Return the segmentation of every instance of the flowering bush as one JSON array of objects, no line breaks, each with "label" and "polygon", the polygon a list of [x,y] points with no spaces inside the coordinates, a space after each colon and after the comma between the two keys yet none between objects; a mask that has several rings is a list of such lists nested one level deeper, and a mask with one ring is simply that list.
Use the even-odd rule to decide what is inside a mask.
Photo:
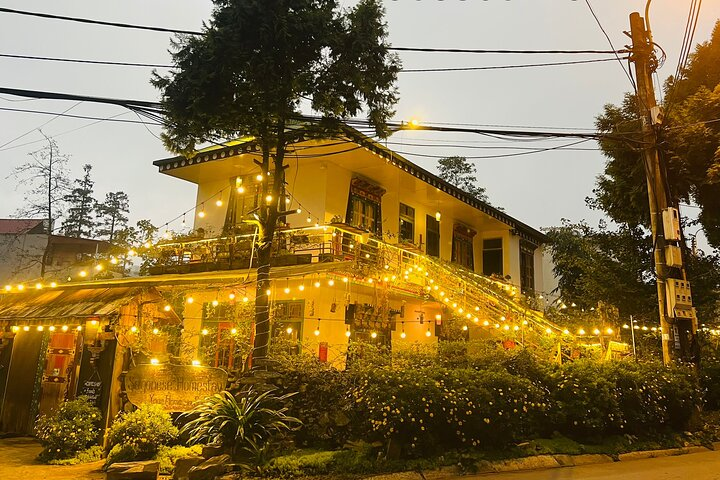
[{"label": "flowering bush", "polygon": [[170,416],[160,405],[150,404],[143,404],[137,410],[127,413],[122,413],[117,417],[107,433],[108,464],[118,461],[148,459],[153,456],[161,445],[169,445],[177,440],[178,430],[174,425]]},{"label": "flowering bush", "polygon": [[36,435],[44,448],[39,457],[43,461],[72,458],[77,453],[86,449],[96,442],[99,432],[98,424],[101,418],[101,412],[90,403],[86,397],[82,396],[75,400],[65,402],[50,416],[41,416],[36,423]]},{"label": "flowering bush", "polygon": [[527,380],[502,371],[486,371],[471,369],[450,369],[438,367],[397,371],[389,368],[365,372],[357,387],[352,392],[357,408],[363,412],[369,423],[370,436],[399,442],[410,456],[422,455],[436,449],[499,446],[508,444],[532,433],[548,407],[540,390]]}]

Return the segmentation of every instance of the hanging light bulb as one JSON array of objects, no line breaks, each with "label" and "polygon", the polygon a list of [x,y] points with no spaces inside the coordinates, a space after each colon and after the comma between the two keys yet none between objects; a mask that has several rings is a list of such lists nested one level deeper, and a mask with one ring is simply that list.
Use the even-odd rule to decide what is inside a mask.
[{"label": "hanging light bulb", "polygon": [[219,303],[217,299],[214,299],[212,302],[212,306],[217,307]]},{"label": "hanging light bulb", "polygon": [[237,328],[232,328],[230,331],[231,334],[233,335],[237,334]]},{"label": "hanging light bulb", "polygon": [[230,300],[234,300],[236,297],[237,296],[233,293],[230,293],[228,296],[228,297]]},{"label": "hanging light bulb", "polygon": [[335,283],[333,279],[329,279],[328,281],[328,285],[330,286],[334,286]]},{"label": "hanging light bulb", "polygon": [[374,339],[377,338],[377,332],[373,331],[370,336]]},{"label": "hanging light bulb", "polygon": [[346,335],[346,337],[350,337],[351,335],[351,330],[350,332],[349,327],[346,327],[345,337]]},{"label": "hanging light bulb", "polygon": [[204,336],[208,335],[209,332],[208,329],[202,329],[201,332],[202,335]]},{"label": "hanging light bulb", "polygon": [[313,284],[315,288],[319,288],[321,286],[321,282],[316,280]]},{"label": "hanging light bulb", "polygon": [[169,312],[171,310],[171,306],[168,304],[164,306],[164,311]]},{"label": "hanging light bulb", "polygon": [[246,193],[245,192],[245,188],[243,186],[239,186],[238,188],[237,186],[237,193],[242,194]]},{"label": "hanging light bulb", "polygon": [[585,335],[586,333],[584,329],[582,328],[581,327],[578,331],[578,334],[581,335]]},{"label": "hanging light bulb", "polygon": [[197,214],[199,218],[204,218],[206,214],[205,215],[205,210],[204,203],[201,204],[201,209]]},{"label": "hanging light bulb", "polygon": [[118,261],[114,256],[110,258],[110,263],[114,265],[115,265],[119,262]]},{"label": "hanging light bulb", "polygon": [[152,331],[153,334],[158,335],[160,331],[159,330],[158,328],[154,328]]},{"label": "hanging light bulb", "polygon": [[468,326],[467,325],[463,325],[462,329],[463,331],[467,331],[468,330]]},{"label": "hanging light bulb", "polygon": [[611,328],[607,328],[606,330],[606,334],[611,335],[614,333],[613,329]]},{"label": "hanging light bulb", "polygon": [[300,292],[301,291],[304,291],[305,289],[305,288],[304,284],[300,284],[298,288]]},{"label": "hanging light bulb", "polygon": [[215,203],[217,207],[221,207],[223,204],[223,203],[222,199],[217,199]]},{"label": "hanging light bulb", "polygon": [[406,335],[405,331],[402,331],[400,335],[401,338],[404,339],[406,338]]},{"label": "hanging light bulb", "polygon": [[265,198],[266,203],[270,204],[273,200],[273,199],[272,195],[268,194]]},{"label": "hanging light bulb", "polygon": [[188,297],[186,301],[187,301],[188,304],[192,304],[194,302],[194,298],[190,296],[191,297]]},{"label": "hanging light bulb", "polygon": [[263,177],[264,178],[262,174],[260,173],[261,174],[257,174],[255,178],[259,182],[263,181]]},{"label": "hanging light bulb", "polygon": [[287,327],[286,332],[288,335],[292,334],[293,330],[292,327]]},{"label": "hanging light bulb", "polygon": [[439,222],[440,222],[441,218],[441,213],[440,211],[436,211],[435,216],[436,221]]},{"label": "hanging light bulb", "polygon": [[432,334],[431,333],[429,327],[426,331],[425,335],[427,336],[425,337],[431,337]]},{"label": "hanging light bulb", "polygon": [[68,330],[68,326],[67,325],[63,325],[61,328],[62,331],[65,332]]},{"label": "hanging light bulb", "polygon": [[[133,333],[137,332],[137,327],[133,325],[132,327],[131,325],[130,331]],[[63,326],[63,331],[66,331],[66,327],[68,326]]]},{"label": "hanging light bulb", "polygon": [[187,214],[183,213],[182,220],[182,228],[185,228],[186,224],[186,215]]}]

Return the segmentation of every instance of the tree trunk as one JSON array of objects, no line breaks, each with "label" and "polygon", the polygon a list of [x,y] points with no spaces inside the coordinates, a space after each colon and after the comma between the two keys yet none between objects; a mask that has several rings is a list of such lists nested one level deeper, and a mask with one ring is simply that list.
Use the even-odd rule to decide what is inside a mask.
[{"label": "tree trunk", "polygon": [[[268,365],[264,362],[267,358],[270,340],[270,304],[268,292],[270,291],[270,262],[274,235],[278,219],[278,207],[284,185],[285,128],[284,122],[280,121],[276,126],[277,141],[275,148],[273,182],[270,186],[270,160],[272,146],[264,142],[262,146],[263,159],[261,165],[263,176],[263,183],[261,203],[263,207],[259,209],[259,230],[257,249],[258,266],[257,274],[255,310],[255,332],[252,357],[253,368],[263,369]],[[267,194],[272,196],[271,202],[266,202]]]}]

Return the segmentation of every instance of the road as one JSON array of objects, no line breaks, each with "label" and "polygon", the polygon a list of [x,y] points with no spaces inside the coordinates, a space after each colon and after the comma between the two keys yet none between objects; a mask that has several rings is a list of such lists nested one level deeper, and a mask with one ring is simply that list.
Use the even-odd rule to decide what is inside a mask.
[{"label": "road", "polygon": [[40,464],[34,460],[42,449],[36,440],[27,437],[0,439],[0,480],[33,480],[37,479],[60,480],[98,480],[106,478],[104,473],[100,471],[103,461],[80,465],[70,466],[57,466]]},{"label": "road", "polygon": [[668,457],[570,467],[534,471],[478,475],[457,477],[464,480],[619,480],[707,480],[720,479],[720,450],[708,452]]}]

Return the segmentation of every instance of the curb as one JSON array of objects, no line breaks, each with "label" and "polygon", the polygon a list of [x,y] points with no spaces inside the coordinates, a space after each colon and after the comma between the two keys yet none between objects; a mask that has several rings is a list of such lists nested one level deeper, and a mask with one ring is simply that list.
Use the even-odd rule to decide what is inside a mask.
[{"label": "curb", "polygon": [[470,475],[461,473],[454,467],[443,467],[436,470],[421,472],[401,472],[365,477],[365,480],[444,480],[463,476],[535,470],[558,468],[606,463],[635,461],[643,459],[676,456],[714,451],[720,451],[720,442],[714,442],[711,449],[703,446],[692,446],[668,449],[630,452],[618,455],[615,459],[611,455],[597,454],[590,454],[570,455],[566,454],[542,455],[495,461],[481,461],[476,464],[478,470]]}]

